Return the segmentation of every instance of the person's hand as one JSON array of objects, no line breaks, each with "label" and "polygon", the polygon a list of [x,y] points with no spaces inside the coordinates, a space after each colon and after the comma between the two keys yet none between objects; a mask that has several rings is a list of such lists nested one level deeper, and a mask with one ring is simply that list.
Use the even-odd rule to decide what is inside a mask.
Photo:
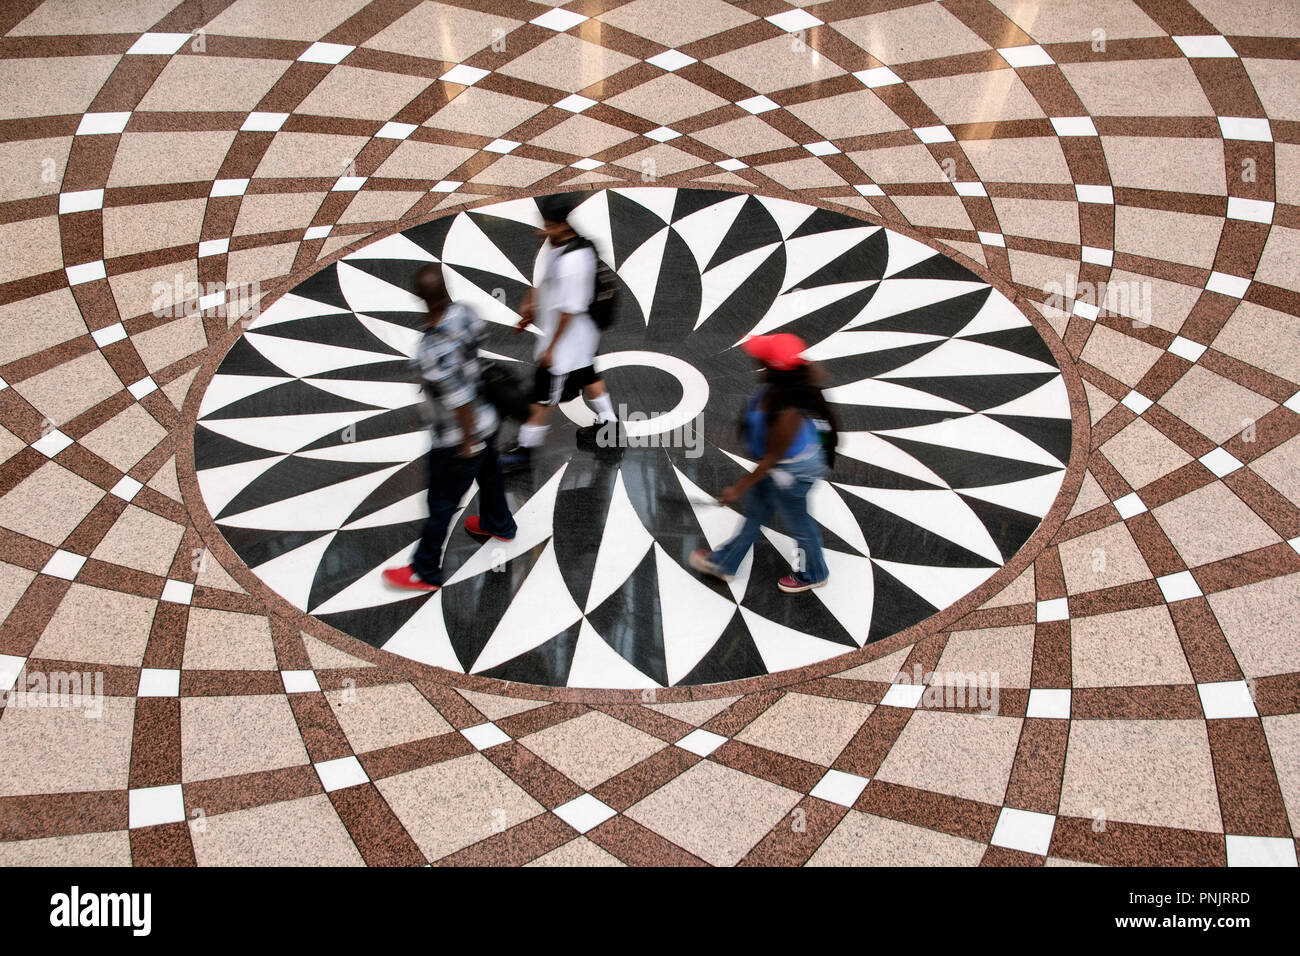
[{"label": "person's hand", "polygon": [[553,347],[548,347],[541,356],[538,363],[543,367],[548,368],[552,365],[553,357]]},{"label": "person's hand", "polygon": [[740,500],[744,493],[744,489],[737,484],[724,488],[718,495],[717,499],[720,504],[727,505],[733,504]]},{"label": "person's hand", "polygon": [[532,321],[531,316],[523,316],[520,320],[514,327],[515,334],[524,332],[528,328]]}]

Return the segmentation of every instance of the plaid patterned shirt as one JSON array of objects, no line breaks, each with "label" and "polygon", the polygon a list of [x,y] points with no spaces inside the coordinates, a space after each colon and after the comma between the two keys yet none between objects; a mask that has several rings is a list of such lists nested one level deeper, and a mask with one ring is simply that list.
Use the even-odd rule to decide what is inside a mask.
[{"label": "plaid patterned shirt", "polygon": [[454,410],[466,404],[473,404],[474,440],[485,440],[497,430],[499,420],[495,408],[479,395],[481,380],[478,350],[487,337],[483,322],[467,304],[451,302],[437,325],[425,331],[411,364],[421,383],[425,399],[425,414],[431,428],[433,448],[455,448],[463,442],[462,428]]}]

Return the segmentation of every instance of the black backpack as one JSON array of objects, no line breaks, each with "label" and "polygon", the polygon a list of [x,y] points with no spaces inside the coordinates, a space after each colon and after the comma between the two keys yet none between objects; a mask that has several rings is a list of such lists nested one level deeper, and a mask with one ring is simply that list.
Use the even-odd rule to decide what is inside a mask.
[{"label": "black backpack", "polygon": [[591,248],[596,261],[593,295],[588,313],[599,330],[605,331],[614,326],[620,289],[616,273],[599,256],[590,240],[577,236],[563,247],[561,255],[582,248]]}]

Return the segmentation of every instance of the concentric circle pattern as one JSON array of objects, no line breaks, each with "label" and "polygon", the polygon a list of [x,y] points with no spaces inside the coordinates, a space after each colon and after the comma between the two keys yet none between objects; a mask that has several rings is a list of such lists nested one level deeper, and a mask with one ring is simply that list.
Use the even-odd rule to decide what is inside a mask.
[{"label": "concentric circle pattern", "polygon": [[[663,188],[597,190],[571,217],[615,270],[623,287],[618,320],[602,341],[630,439],[622,449],[575,450],[570,427],[526,475],[510,482],[521,533],[508,546],[452,533],[443,590],[415,597],[385,585],[380,571],[408,559],[422,528],[427,442],[414,407],[420,398],[406,365],[424,323],[422,304],[409,292],[416,269],[440,262],[452,296],[473,305],[491,325],[486,350],[531,372],[533,338],[516,333],[517,306],[532,283],[540,217],[534,200],[516,200],[446,217],[367,245],[301,283],[254,321],[218,369],[201,403],[194,449],[199,484],[223,534],[254,573],[298,608],[377,647],[448,669],[517,681],[585,687],[659,687],[735,680],[816,663],[905,629],[953,603],[986,580],[1024,544],[1056,499],[1071,449],[1070,406],[1063,378],[1043,340],[1013,303],[967,269],[907,236],[816,207],[742,194]],[[811,507],[827,544],[830,586],[792,599],[772,586],[790,565],[794,541],[773,529],[729,585],[710,586],[686,569],[692,549],[720,546],[741,523],[737,512],[713,504],[710,494],[753,467],[734,425],[755,377],[737,342],[775,329],[800,334],[834,386],[827,392],[843,432],[833,481],[816,489]]]},{"label": "concentric circle pattern", "polygon": [[[1300,243],[1300,40],[1294,3],[1277,0],[570,0],[319,0],[287,6],[270,0],[15,0],[0,6],[0,728],[0,864],[778,864],[1294,866],[1300,822]],[[402,369],[419,321],[404,285],[416,263],[433,260],[494,324],[494,350],[525,372],[531,342],[500,325],[531,275],[527,229],[539,195],[595,190],[588,222],[628,285],[626,313],[604,345],[610,389],[648,439],[700,416],[703,454],[653,443],[600,459],[571,440],[586,406],[567,405],[532,473],[511,479],[524,548],[496,555],[452,534],[447,565],[463,576],[435,601],[379,592],[372,572],[407,549],[419,517],[421,442]],[[760,541],[744,585],[714,587],[683,569],[685,548],[727,532],[735,516],[703,501],[745,467],[729,424],[751,379],[733,344],[766,321],[815,343],[852,437],[815,506],[840,581],[870,581],[859,593],[779,597],[765,586],[789,554],[780,532]],[[83,691],[55,701],[22,690],[74,675]],[[617,627],[654,607],[640,645]]]}]

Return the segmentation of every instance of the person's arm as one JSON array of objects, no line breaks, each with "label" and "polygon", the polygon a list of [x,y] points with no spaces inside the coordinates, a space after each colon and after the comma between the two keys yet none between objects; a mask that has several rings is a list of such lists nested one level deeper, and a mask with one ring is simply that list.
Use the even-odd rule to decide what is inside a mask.
[{"label": "person's arm", "polygon": [[472,401],[454,408],[453,411],[460,425],[463,437],[460,447],[457,452],[457,456],[463,458],[473,457],[480,450],[479,443],[473,439],[475,426]]},{"label": "person's arm", "polygon": [[777,415],[776,420],[769,432],[766,452],[753,471],[719,493],[718,500],[724,504],[731,504],[737,501],[754,485],[760,481],[785,457],[795,438],[802,424],[800,412],[794,408],[786,408]]},{"label": "person's arm", "polygon": [[523,332],[534,321],[535,309],[535,287],[530,287],[526,293],[519,309],[520,320],[516,326],[516,331]]}]

